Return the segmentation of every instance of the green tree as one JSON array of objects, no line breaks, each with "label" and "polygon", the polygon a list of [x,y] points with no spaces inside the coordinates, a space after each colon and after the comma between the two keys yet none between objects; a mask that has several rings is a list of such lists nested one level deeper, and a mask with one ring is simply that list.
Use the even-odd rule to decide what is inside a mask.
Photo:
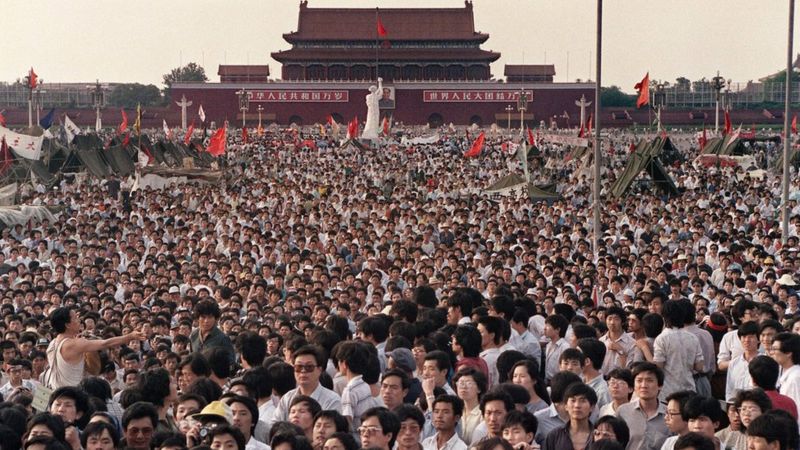
[{"label": "green tree", "polygon": [[152,106],[162,104],[163,100],[161,93],[157,86],[153,85],[144,85],[137,83],[132,83],[128,84],[121,84],[115,87],[108,97],[109,105],[127,108],[132,108],[139,104],[143,106]]},{"label": "green tree", "polygon": [[[765,83],[783,83],[786,78],[786,71],[785,69],[771,76],[764,80]],[[794,71],[793,69],[792,74],[792,78],[791,76],[792,81],[800,81],[800,72]]]},{"label": "green tree", "polygon": [[691,82],[688,78],[684,77],[677,77],[675,85],[677,90],[686,91],[690,90],[691,86]]},{"label": "green tree", "polygon": [[602,87],[600,96],[601,100],[601,105],[604,107],[629,107],[635,105],[635,96],[626,94],[617,86],[612,86],[610,87]]},{"label": "green tree", "polygon": [[169,89],[174,82],[204,82],[208,81],[205,71],[203,67],[193,62],[189,62],[186,66],[176,68],[171,70],[170,73],[164,75],[163,78],[164,85]]}]

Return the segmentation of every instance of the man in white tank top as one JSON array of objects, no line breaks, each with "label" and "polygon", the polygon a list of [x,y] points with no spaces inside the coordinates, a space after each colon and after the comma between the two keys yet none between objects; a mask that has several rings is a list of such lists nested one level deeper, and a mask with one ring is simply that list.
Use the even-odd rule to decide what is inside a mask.
[{"label": "man in white tank top", "polygon": [[118,346],[136,340],[144,340],[145,336],[141,332],[135,331],[125,335],[104,340],[90,340],[78,336],[81,330],[81,324],[80,319],[75,309],[70,307],[61,307],[52,312],[49,319],[53,330],[58,333],[47,349],[47,357],[49,369],[43,373],[40,381],[51,389],[55,389],[65,386],[77,386],[84,377],[85,357],[85,352],[95,352]]}]

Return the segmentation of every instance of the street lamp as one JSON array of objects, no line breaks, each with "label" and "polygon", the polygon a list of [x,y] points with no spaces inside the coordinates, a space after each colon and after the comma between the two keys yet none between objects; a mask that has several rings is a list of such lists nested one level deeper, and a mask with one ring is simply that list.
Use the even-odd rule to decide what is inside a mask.
[{"label": "street lamp", "polygon": [[711,85],[712,89],[716,92],[715,121],[715,132],[718,132],[719,124],[719,113],[720,97],[720,93],[725,84],[725,79],[719,75],[719,70],[716,76],[712,78]]},{"label": "street lamp", "polygon": [[661,112],[666,102],[666,93],[665,91],[666,85],[663,81],[658,81],[655,86],[654,99],[654,103],[656,110],[657,131],[661,133],[662,127],[661,116]]},{"label": "street lamp", "polygon": [[44,82],[43,79],[39,79],[36,86],[34,94],[34,101],[36,112],[36,124],[40,123],[40,115],[43,101],[42,94],[47,92],[41,89]]},{"label": "street lamp", "polygon": [[264,109],[262,105],[259,105],[257,109],[258,113],[258,126],[260,130],[262,126],[262,112]]},{"label": "street lamp", "polygon": [[247,91],[243,89],[236,92],[239,98],[239,108],[242,113],[242,117],[243,123],[242,128],[246,128],[246,113],[249,109],[249,97]]},{"label": "street lamp", "polygon": [[524,126],[524,113],[527,109],[528,105],[528,100],[527,95],[524,89],[520,89],[517,101],[517,109],[520,113],[520,130],[522,130]]},{"label": "street lamp", "polygon": [[105,105],[105,86],[101,85],[97,79],[95,86],[87,86],[91,99],[91,100],[96,112],[96,123],[95,128],[98,133],[102,127],[101,114],[101,110]]},{"label": "street lamp", "polygon": [[507,113],[507,127],[510,131],[511,127],[511,113],[514,109],[512,105],[508,105],[505,109],[505,110]]}]

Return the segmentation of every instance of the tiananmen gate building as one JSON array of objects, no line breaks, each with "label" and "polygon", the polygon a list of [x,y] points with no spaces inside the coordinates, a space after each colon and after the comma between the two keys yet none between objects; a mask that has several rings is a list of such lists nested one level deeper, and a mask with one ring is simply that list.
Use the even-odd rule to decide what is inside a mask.
[{"label": "tiananmen gate building", "polygon": [[[272,58],[281,63],[281,80],[270,80],[268,65],[225,65],[219,67],[220,83],[177,83],[172,85],[172,98],[179,99],[184,95],[192,104],[187,113],[195,118],[199,105],[203,106],[207,119],[221,124],[224,119],[241,125],[240,92],[246,91],[249,101],[245,116],[249,126],[257,125],[259,108],[264,123],[305,125],[325,122],[329,115],[342,124],[357,116],[363,121],[366,115],[365,97],[370,86],[376,84],[376,72],[383,80],[384,98],[381,102],[381,115],[406,124],[478,124],[484,126],[494,123],[506,127],[510,116],[512,126],[518,127],[520,118],[516,105],[522,91],[529,101],[523,118],[528,126],[537,126],[556,117],[563,127],[571,114],[573,126],[577,121],[577,107],[575,103],[582,95],[593,101],[594,85],[590,83],[554,83],[555,68],[551,65],[506,65],[503,81],[493,78],[489,65],[500,57],[499,53],[481,49],[490,36],[475,30],[472,2],[466,1],[463,8],[311,8],[304,0],[300,4],[297,30],[282,35],[291,48],[271,53]],[[171,109],[180,110],[173,102]]]}]

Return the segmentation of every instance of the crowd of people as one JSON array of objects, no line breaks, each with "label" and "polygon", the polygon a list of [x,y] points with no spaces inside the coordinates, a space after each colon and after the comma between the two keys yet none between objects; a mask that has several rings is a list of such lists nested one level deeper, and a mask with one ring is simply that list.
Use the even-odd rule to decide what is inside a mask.
[{"label": "crowd of people", "polygon": [[[297,148],[297,131],[272,129],[261,137],[251,131],[248,144],[232,137],[222,162],[226,177],[218,184],[175,180],[162,189],[130,189],[135,183],[62,177],[56,186],[23,189],[24,203],[60,207],[53,221],[43,220],[0,230],[1,377],[0,448],[35,450],[184,449],[271,450],[798,450],[798,405],[800,401],[800,326],[797,289],[800,264],[800,206],[792,195],[789,237],[784,241],[780,228],[780,179],[769,171],[758,177],[739,167],[705,167],[696,163],[697,147],[692,134],[673,132],[680,154],[666,167],[681,194],[666,197],[654,186],[642,182],[621,200],[606,194],[627,160],[629,144],[640,138],[627,131],[610,131],[605,148],[601,242],[592,246],[590,180],[580,172],[586,161],[567,158],[572,149],[541,139],[528,167],[534,182],[555,183],[560,199],[536,203],[524,196],[491,197],[484,189],[505,175],[523,172],[517,156],[503,150],[510,136],[489,134],[481,157],[468,159],[462,155],[471,142],[442,128],[439,143],[366,149],[339,145],[316,129],[300,131],[318,142],[313,148]],[[426,132],[419,128],[402,128],[397,136],[414,137]],[[778,150],[769,145],[759,151],[759,161],[766,161]],[[790,192],[800,191],[795,177]]]}]

